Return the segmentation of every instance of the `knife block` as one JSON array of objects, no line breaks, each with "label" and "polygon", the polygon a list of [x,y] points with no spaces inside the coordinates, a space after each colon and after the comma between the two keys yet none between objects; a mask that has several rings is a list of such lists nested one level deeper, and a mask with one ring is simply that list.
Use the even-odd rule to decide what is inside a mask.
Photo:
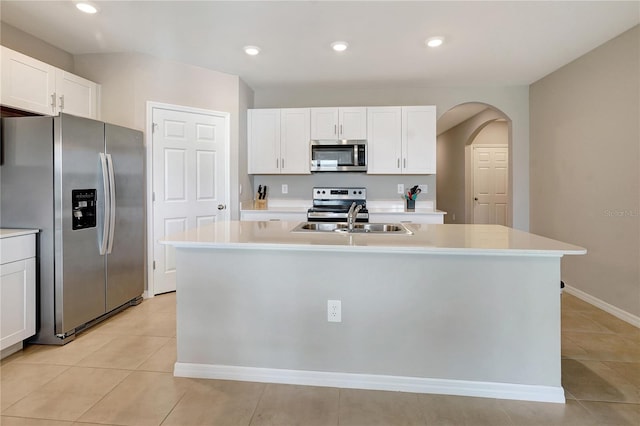
[{"label": "knife block", "polygon": [[266,210],[267,208],[267,199],[257,199],[255,200],[254,201],[254,208],[258,210]]}]

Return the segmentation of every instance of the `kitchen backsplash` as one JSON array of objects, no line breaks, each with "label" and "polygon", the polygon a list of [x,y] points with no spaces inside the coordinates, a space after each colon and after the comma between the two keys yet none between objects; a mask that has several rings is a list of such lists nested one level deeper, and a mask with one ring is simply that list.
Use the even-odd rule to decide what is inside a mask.
[{"label": "kitchen backsplash", "polygon": [[[423,191],[419,196],[422,201],[436,199],[436,175],[369,175],[362,173],[317,173],[309,175],[256,175],[252,177],[253,186],[252,190],[254,194],[259,185],[268,185],[269,198],[284,199],[312,199],[312,187],[321,186],[338,187],[336,186],[352,187],[361,186],[367,188],[367,200],[392,200],[403,197],[398,192],[398,184],[403,184],[406,190],[417,184],[428,186],[427,194]],[[282,188],[283,184],[288,186],[288,194],[282,194]]]}]

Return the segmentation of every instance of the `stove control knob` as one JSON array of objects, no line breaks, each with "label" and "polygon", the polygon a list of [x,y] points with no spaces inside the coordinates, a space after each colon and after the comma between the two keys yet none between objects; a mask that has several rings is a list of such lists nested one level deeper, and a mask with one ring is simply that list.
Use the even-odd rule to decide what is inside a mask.
[{"label": "stove control knob", "polygon": [[323,194],[327,193],[323,190],[322,193]]},{"label": "stove control knob", "polygon": [[358,194],[362,194],[362,191],[359,191]]}]

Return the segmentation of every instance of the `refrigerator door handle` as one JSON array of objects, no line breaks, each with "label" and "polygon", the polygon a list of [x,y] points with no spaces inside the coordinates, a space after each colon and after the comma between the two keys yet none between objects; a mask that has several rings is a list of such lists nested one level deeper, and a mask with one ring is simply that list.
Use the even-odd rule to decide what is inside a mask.
[{"label": "refrigerator door handle", "polygon": [[105,255],[107,251],[107,247],[110,223],[109,213],[110,211],[110,200],[109,179],[107,162],[105,153],[100,152],[100,161],[102,170],[103,184],[104,203],[103,226],[102,238],[100,244],[100,255]]},{"label": "refrigerator door handle", "polygon": [[106,154],[106,158],[108,167],[109,177],[109,190],[110,200],[109,207],[110,207],[108,212],[110,225],[109,226],[109,234],[108,241],[107,254],[110,254],[112,252],[114,236],[115,226],[116,197],[116,192],[114,172],[114,166],[112,158],[110,154]]}]

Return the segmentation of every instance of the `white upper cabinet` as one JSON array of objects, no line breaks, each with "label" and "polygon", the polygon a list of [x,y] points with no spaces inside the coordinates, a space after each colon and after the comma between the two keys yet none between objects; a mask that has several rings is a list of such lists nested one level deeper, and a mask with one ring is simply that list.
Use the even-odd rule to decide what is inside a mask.
[{"label": "white upper cabinet", "polygon": [[275,174],[280,173],[280,109],[255,109],[248,111],[248,174]]},{"label": "white upper cabinet", "polygon": [[368,139],[367,143],[368,153],[368,174],[397,174],[401,173],[402,142],[402,126],[401,115],[402,111],[401,107],[370,107],[368,110]]},{"label": "white upper cabinet", "polygon": [[1,59],[1,80],[0,103],[6,106],[47,115],[56,114],[55,82],[55,67],[4,47],[0,48]]},{"label": "white upper cabinet", "polygon": [[310,136],[310,112],[308,108],[295,108],[291,109],[254,109],[248,111],[248,174],[310,174],[310,158],[309,154]]},{"label": "white upper cabinet", "polygon": [[386,107],[368,108],[368,174],[436,174],[436,113],[435,106],[409,106],[407,107]]},{"label": "white upper cabinet", "polygon": [[1,57],[1,82],[0,103],[6,106],[47,115],[56,115],[61,112],[91,118],[98,118],[98,99],[99,85],[30,57],[2,46],[0,51]]},{"label": "white upper cabinet", "polygon": [[310,174],[310,108],[293,108],[291,109],[281,109],[281,129],[280,152],[281,159],[280,164],[280,173],[287,174]]},{"label": "white upper cabinet", "polygon": [[98,85],[95,83],[75,75],[62,70],[56,70],[56,86],[58,107],[58,111],[79,116],[91,118],[98,118],[97,110],[98,100]]},{"label": "white upper cabinet", "polygon": [[331,107],[329,108],[311,108],[311,139],[367,139],[367,107],[353,107],[335,108]]},{"label": "white upper cabinet", "polygon": [[402,169],[403,174],[436,174],[436,106],[408,106],[402,108],[402,152],[403,156]]}]

